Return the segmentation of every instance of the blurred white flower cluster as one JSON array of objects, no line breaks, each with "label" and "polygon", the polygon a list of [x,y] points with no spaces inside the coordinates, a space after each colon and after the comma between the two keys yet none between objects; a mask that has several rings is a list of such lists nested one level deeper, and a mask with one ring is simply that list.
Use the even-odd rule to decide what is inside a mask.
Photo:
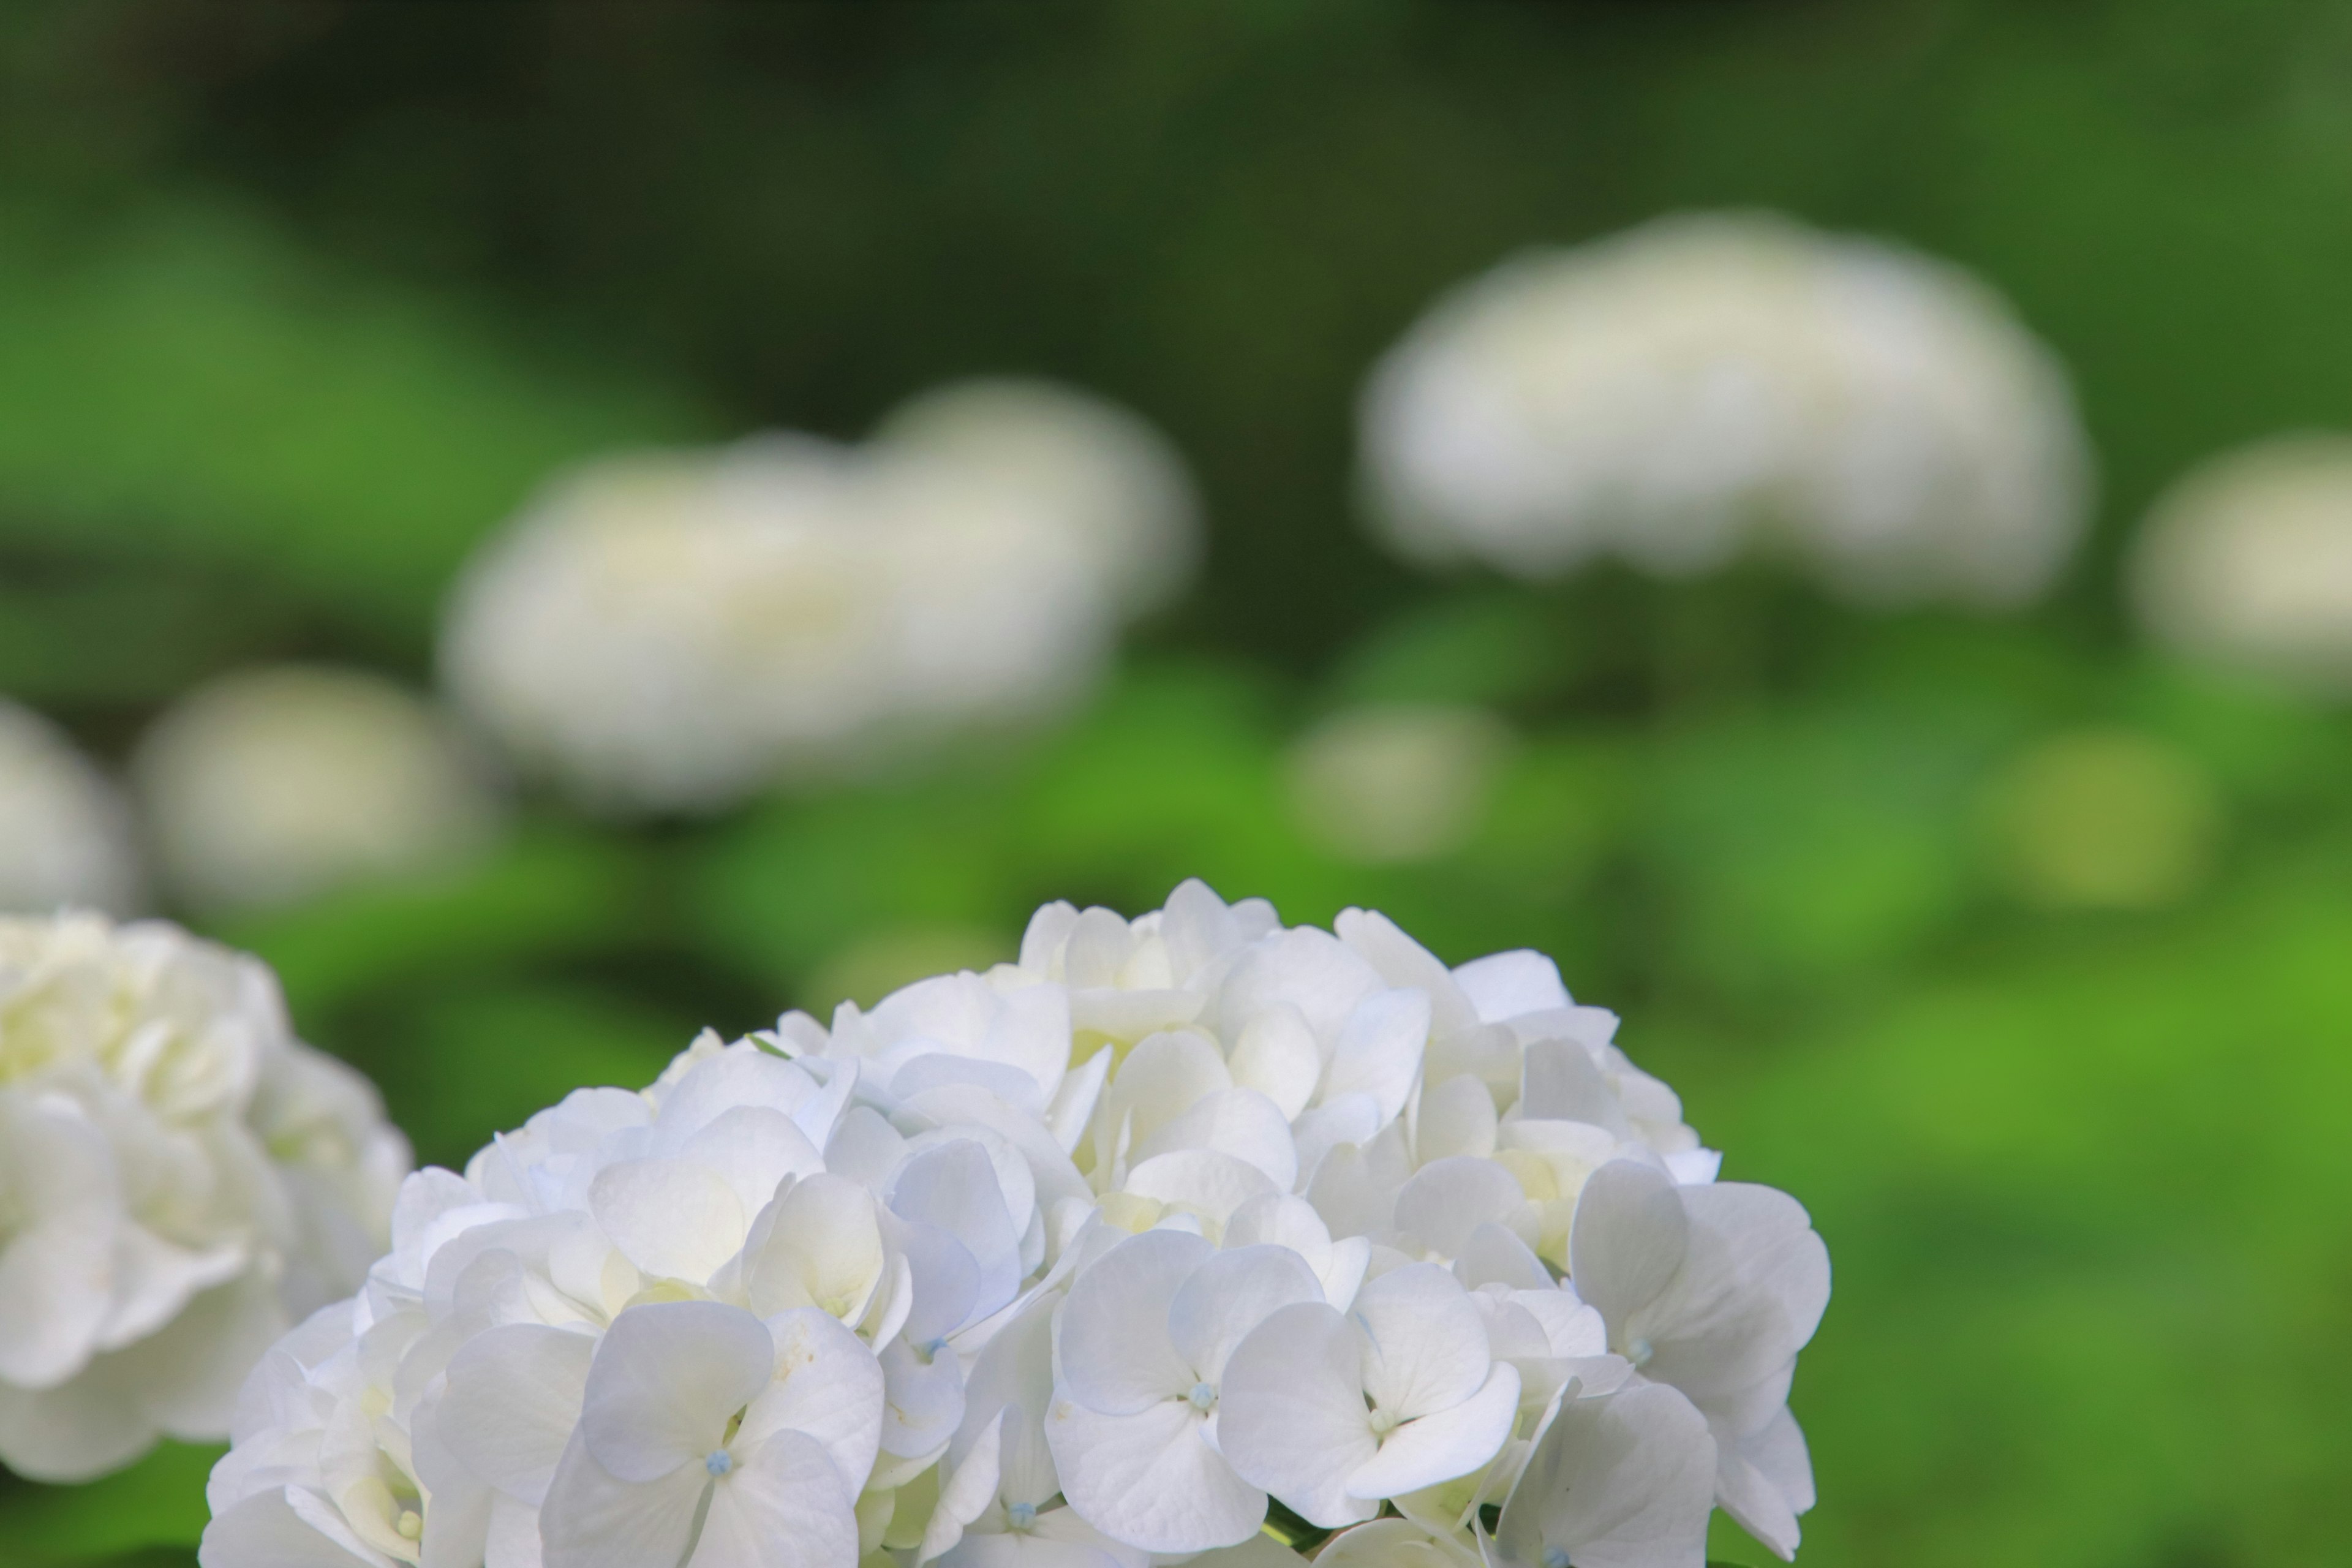
[{"label": "blurred white flower cluster", "polygon": [[2141,621],[2158,638],[2186,655],[2338,697],[2352,693],[2352,436],[2310,434],[2275,437],[2223,456],[2193,471],[2159,500],[2135,543],[2131,584]]},{"label": "blurred white flower cluster", "polygon": [[980,382],[944,388],[909,405],[860,447],[795,435],[766,435],[716,450],[652,454],[593,464],[554,483],[471,565],[451,605],[441,649],[446,678],[463,706],[522,763],[605,810],[696,811],[720,808],[783,777],[835,773],[942,730],[1024,724],[1067,706],[1101,674],[1124,616],[1166,601],[1189,572],[1197,545],[1192,485],[1174,449],[1133,416],[1076,392],[1026,382]]},{"label": "blurred white flower cluster", "polygon": [[128,812],[113,784],[47,719],[0,699],[0,910],[39,913],[71,905],[126,914],[140,901],[142,883]]},{"label": "blurred white flower cluster", "polygon": [[129,1462],[163,1434],[204,1440],[226,1436],[239,1383],[286,1328],[354,1289],[381,1248],[409,1153],[364,1079],[291,1037],[274,980],[261,965],[159,922],[120,926],[88,915],[0,921],[0,1460],[21,1474],[50,1480],[80,1479]]},{"label": "blurred white flower cluster", "polygon": [[160,870],[173,894],[194,908],[233,909],[292,903],[369,877],[425,870],[460,862],[493,839],[501,812],[498,796],[447,721],[417,696],[376,675],[322,667],[286,666],[245,670],[214,679],[179,700],[142,736],[131,771]]},{"label": "blurred white flower cluster", "polygon": [[1361,438],[1369,503],[1396,547],[1417,560],[1472,559],[1520,577],[1554,577],[1610,555],[1664,576],[1701,573],[1756,549],[1793,554],[1834,590],[1867,605],[1937,598],[2006,606],[2045,588],[2083,532],[2091,463],[2063,368],[1996,296],[1958,268],[1875,242],[1819,234],[1775,216],[1727,214],[1674,216],[1583,247],[1520,255],[1444,298],[1379,364],[1363,396]]},{"label": "blurred white flower cluster", "polygon": [[1171,1554],[1265,1568],[1299,1559],[1261,1532],[1272,1500],[1335,1536],[1333,1563],[1699,1564],[1713,1504],[1786,1554],[1814,1497],[1805,1447],[1784,1398],[1830,1291],[1827,1253],[1797,1202],[1764,1187],[1722,1183],[1673,1092],[1615,1048],[1612,1015],[1572,1003],[1549,960],[1520,951],[1448,969],[1381,915],[1349,910],[1326,932],[1189,883],[1140,920],[1056,903],[1037,912],[1016,963],[938,977],[728,1046],[706,1034],[644,1092],[583,1089],[478,1152],[463,1173],[421,1172],[401,1192],[393,1246],[356,1299],[321,1311],[267,1357],[244,1392],[233,1449],[213,1473],[205,1568],[510,1567],[1143,1568]]},{"label": "blurred white flower cluster", "polygon": [[1475,835],[1515,740],[1509,728],[1495,715],[1475,708],[1433,703],[1373,703],[1345,709],[1324,719],[1292,743],[1285,763],[1294,816],[1302,831],[1344,858],[1368,863],[1404,863],[1428,859],[1454,851]]}]

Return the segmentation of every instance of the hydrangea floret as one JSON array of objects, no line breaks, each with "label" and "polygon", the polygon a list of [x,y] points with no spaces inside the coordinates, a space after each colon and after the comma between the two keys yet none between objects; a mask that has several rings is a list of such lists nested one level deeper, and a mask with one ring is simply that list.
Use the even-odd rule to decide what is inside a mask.
[{"label": "hydrangea floret", "polygon": [[83,1480],[131,1462],[163,1436],[215,1441],[228,1435],[240,1383],[288,1328],[357,1288],[382,1246],[410,1153],[364,1078],[292,1037],[275,980],[263,965],[156,921],[117,926],[95,915],[0,920],[0,1464],[44,1481]]},{"label": "hydrangea floret", "polygon": [[1194,881],[1140,920],[1054,903],[1034,916],[1016,963],[935,978],[729,1044],[706,1032],[645,1092],[584,1089],[478,1152],[463,1173],[426,1169],[402,1189],[391,1248],[356,1298],[319,1312],[267,1357],[245,1390],[233,1448],[213,1474],[204,1568],[1137,1568],[1180,1556],[1226,1568],[1276,1568],[1320,1538],[1318,1561],[1698,1567],[1715,1506],[1787,1556],[1813,1498],[1809,1459],[1785,1395],[1829,1294],[1827,1251],[1797,1202],[1769,1188],[1723,1182],[1672,1091],[1614,1047],[1612,1016],[1573,1002],[1548,958],[1510,952],[1450,969],[1381,914],[1349,910],[1328,930],[1284,927],[1262,900],[1228,904]]}]

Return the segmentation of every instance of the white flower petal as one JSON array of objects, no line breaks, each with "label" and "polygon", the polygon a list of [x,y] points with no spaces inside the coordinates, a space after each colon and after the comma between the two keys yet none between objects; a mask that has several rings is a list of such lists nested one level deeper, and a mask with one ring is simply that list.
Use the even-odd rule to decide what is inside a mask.
[{"label": "white flower petal", "polygon": [[685,1465],[649,1482],[619,1481],[595,1462],[582,1437],[576,1436],[559,1461],[539,1517],[544,1568],[645,1568],[650,1564],[680,1563],[689,1542],[694,1521],[711,1479],[701,1463]]},{"label": "white flower petal", "polygon": [[[1500,1224],[1482,1223],[1475,1226],[1465,1240],[1454,1268],[1465,1286],[1474,1289],[1487,1283],[1501,1283],[1518,1289],[1549,1290],[1554,1284],[1548,1270],[1524,1240]],[[1581,1306],[1571,1299],[1570,1306]]]},{"label": "white flower petal", "polygon": [[26,1389],[47,1389],[64,1382],[86,1365],[105,1319],[112,1289],[117,1237],[114,1215],[105,1206],[92,1205],[59,1211],[18,1232],[0,1247],[0,1379]]},{"label": "white flower petal", "polygon": [[1497,1554],[1505,1563],[1537,1568],[1557,1550],[1578,1568],[1700,1568],[1714,1485],[1715,1452],[1703,1418],[1678,1392],[1660,1384],[1637,1384],[1605,1398],[1566,1401],[1539,1439],[1506,1507],[1494,1541]]},{"label": "white flower petal", "polygon": [[1681,1268],[1688,1246],[1689,1226],[1682,1201],[1670,1177],[1638,1162],[1619,1160],[1604,1163],[1587,1180],[1578,1200],[1570,1242],[1570,1273],[1579,1297],[1602,1312],[1614,1329],[1657,1298]]},{"label": "white flower petal", "polygon": [[1519,950],[1491,954],[1455,967],[1452,975],[1483,1023],[1496,1023],[1522,1015],[1570,1006],[1570,998],[1553,961],[1538,952]]},{"label": "white flower petal", "polygon": [[809,1175],[824,1169],[823,1155],[786,1114],[771,1109],[747,1106],[722,1111],[685,1142],[679,1155],[719,1174],[735,1193],[744,1215],[753,1215],[773,1198],[784,1178]]},{"label": "white flower petal", "polygon": [[1528,1240],[1535,1232],[1533,1210],[1517,1179],[1509,1172],[1488,1159],[1457,1154],[1425,1164],[1398,1193],[1394,1212],[1394,1226],[1436,1254],[1449,1259],[1459,1258],[1468,1246],[1473,1232],[1482,1226],[1497,1225]]},{"label": "white flower petal", "polygon": [[793,1307],[820,1306],[849,1323],[860,1320],[883,1277],[887,1257],[871,1193],[859,1183],[822,1172],[795,1182],[754,1225],[744,1254],[743,1284],[751,1310],[764,1318]]},{"label": "white flower petal", "polygon": [[1801,1205],[1786,1194],[1748,1183],[1673,1189],[1689,1215],[1688,1245],[1682,1269],[1657,1297],[1627,1317],[1625,1332],[1650,1340],[1655,1357],[1643,1370],[1657,1381],[1671,1382],[1698,1400],[1746,1387],[1785,1365],[1812,1336],[1831,1294],[1827,1251]]},{"label": "white flower petal", "polygon": [[1522,1119],[1575,1121],[1602,1128],[1620,1139],[1631,1139],[1632,1130],[1622,1105],[1590,1053],[1581,1045],[1566,1039],[1539,1039],[1525,1047],[1517,1115]]},{"label": "white flower petal", "polygon": [[1249,1199],[1278,1191],[1262,1170],[1231,1155],[1203,1149],[1159,1154],[1136,1165],[1129,1173],[1124,1190],[1222,1225],[1234,1211]]},{"label": "white flower petal", "polygon": [[1104,1098],[1104,1115],[1098,1126],[1112,1131],[1122,1120],[1131,1128],[1131,1141],[1139,1144],[1165,1122],[1179,1115],[1205,1096],[1232,1086],[1232,1077],[1215,1043],[1196,1032],[1181,1031],[1151,1035],[1134,1047],[1118,1068]]},{"label": "white flower petal", "polygon": [[1066,1153],[1075,1152],[1107,1085],[1113,1057],[1111,1049],[1102,1048],[1069,1072],[1057,1090],[1046,1116],[1046,1125],[1056,1144]]},{"label": "white flower petal", "polygon": [[527,1322],[490,1328],[467,1342],[450,1361],[433,1426],[439,1439],[475,1479],[534,1507],[542,1500],[555,1465],[580,1418],[586,1379],[598,1343],[589,1335]]},{"label": "white flower petal", "polygon": [[[822,1445],[798,1432],[784,1429],[742,1449],[730,1472],[715,1483],[701,1533],[686,1568],[841,1568],[857,1559],[858,1533],[853,1506],[856,1488],[845,1486]],[[654,1568],[656,1559],[646,1558],[639,1568]]]},{"label": "white flower petal", "polygon": [[824,1447],[838,1474],[854,1493],[862,1488],[873,1466],[884,1422],[885,1380],[883,1370],[861,1340],[821,1309],[806,1308],[781,1312],[764,1321],[774,1345],[773,1381],[749,1404],[740,1428],[743,1441],[756,1441],[785,1427],[806,1434]]},{"label": "white flower petal", "polygon": [[1088,1522],[1116,1539],[1154,1552],[1194,1552],[1244,1541],[1258,1528],[1265,1511],[1265,1493],[1240,1479],[1202,1437],[1203,1416],[1188,1400],[1163,1400],[1128,1415],[1100,1414],[1065,1397],[1055,1399],[1045,1427],[1067,1500]]},{"label": "white flower petal", "polygon": [[1297,1158],[1287,1118],[1271,1099],[1249,1088],[1213,1090],[1178,1116],[1165,1121],[1135,1146],[1131,1158],[1139,1163],[1160,1153],[1181,1149],[1209,1149],[1232,1155],[1263,1171],[1277,1190],[1288,1191],[1297,1180]]},{"label": "white flower petal", "polygon": [[1497,1144],[1497,1113],[1492,1093],[1483,1080],[1471,1073],[1458,1073],[1432,1087],[1424,1087],[1419,1107],[1414,1136],[1416,1155],[1423,1164],[1452,1155],[1491,1157]]},{"label": "white flower petal", "polygon": [[1176,1292],[1167,1313],[1168,1331],[1175,1348],[1199,1379],[1213,1384],[1219,1381],[1233,1349],[1245,1334],[1276,1309],[1298,1302],[1322,1302],[1322,1285],[1297,1253],[1280,1246],[1254,1246],[1218,1252],[1202,1259]]},{"label": "white flower petal", "polygon": [[911,1342],[925,1348],[940,1343],[971,1319],[978,1308],[980,1268],[963,1244],[938,1226],[904,1220],[886,1209],[877,1214],[889,1245],[908,1268],[909,1297],[899,1331]]},{"label": "white flower petal", "polygon": [[1785,1560],[1792,1560],[1801,1537],[1797,1516],[1811,1510],[1815,1500],[1810,1460],[1802,1435],[1792,1415],[1783,1406],[1759,1434],[1735,1448],[1719,1442],[1715,1500],[1742,1528]]},{"label": "white flower petal", "polygon": [[207,1521],[197,1553],[201,1568],[394,1568],[390,1561],[360,1542],[323,1501],[309,1496],[310,1508],[298,1511],[289,1488],[253,1495]]},{"label": "white flower petal", "polygon": [[961,1541],[964,1530],[996,1502],[1000,1479],[1000,1455],[1003,1417],[983,1424],[974,1443],[959,1462],[940,1461],[943,1476],[937,1501],[915,1554],[916,1568],[953,1549]]},{"label": "white flower petal", "polygon": [[1378,1452],[1361,1383],[1362,1336],[1348,1319],[1328,1305],[1308,1303],[1280,1308],[1242,1341],[1227,1362],[1218,1414],[1219,1448],[1236,1473],[1316,1524],[1334,1528],[1372,1517],[1378,1507],[1347,1495],[1346,1479]]},{"label": "white flower petal", "polygon": [[743,1245],[749,1216],[735,1191],[721,1175],[701,1164],[677,1158],[651,1158],[614,1163],[598,1173],[589,1189],[589,1207],[600,1228],[636,1267],[649,1275],[702,1282],[728,1262]]},{"label": "white flower petal", "polygon": [[1286,1119],[1296,1120],[1310,1102],[1322,1073],[1322,1055],[1312,1030],[1296,1006],[1278,1003],[1256,1013],[1244,1024],[1231,1053],[1230,1068],[1234,1083],[1263,1092],[1279,1106]]},{"label": "white flower petal", "polygon": [[1400,1115],[1418,1077],[1431,1026],[1431,1002],[1428,993],[1417,990],[1389,990],[1363,997],[1339,1030],[1318,1092],[1326,1100],[1352,1092],[1370,1093],[1379,1109],[1382,1125]]},{"label": "white flower petal", "polygon": [[1366,957],[1389,986],[1419,990],[1430,998],[1435,1031],[1447,1036],[1475,1026],[1478,1020],[1469,1002],[1444,964],[1384,915],[1373,910],[1344,909],[1333,922],[1334,931],[1352,949]]},{"label": "white flower petal", "polygon": [[771,1384],[775,1363],[775,1345],[768,1326],[742,1309],[714,1302],[681,1301],[635,1305],[617,1316],[598,1346],[586,1382],[578,1434],[594,1465],[621,1483],[649,1482],[701,1459],[719,1444],[729,1421]]},{"label": "white flower petal", "polygon": [[1350,1496],[1370,1500],[1391,1498],[1468,1474],[1494,1458],[1510,1436],[1517,1413],[1521,1382],[1517,1370],[1506,1363],[1495,1363],[1484,1385],[1467,1400],[1407,1422],[1389,1433],[1376,1456],[1349,1475],[1346,1487]]},{"label": "white flower petal", "polygon": [[751,1107],[770,1109],[789,1117],[817,1092],[817,1085],[804,1069],[749,1042],[739,1042],[698,1063],[664,1094],[656,1120],[664,1152],[675,1152],[687,1139],[731,1110]]},{"label": "white flower petal", "polygon": [[902,1459],[932,1453],[948,1444],[964,1415],[965,1403],[961,1363],[953,1352],[945,1350],[928,1355],[908,1345],[903,1337],[888,1343],[878,1361],[886,1389],[879,1438],[881,1450]]},{"label": "white flower petal", "polygon": [[1304,926],[1264,937],[1242,952],[1219,994],[1217,1032],[1221,1037],[1237,1041],[1248,1022],[1268,1007],[1286,1003],[1297,1008],[1319,1042],[1335,1041],[1340,1027],[1360,1000],[1382,987],[1380,974],[1370,964],[1331,934]]},{"label": "white flower petal", "polygon": [[1459,1282],[1446,1269],[1432,1264],[1412,1264],[1371,1279],[1359,1292],[1350,1315],[1366,1334],[1361,1373],[1363,1390],[1393,1420],[1405,1421],[1450,1408],[1471,1397],[1487,1382],[1490,1356],[1481,1315]]},{"label": "white flower petal", "polygon": [[1105,1415],[1128,1415],[1189,1391],[1200,1377],[1178,1349],[1171,1332],[1170,1308],[1182,1284],[1213,1255],[1213,1249],[1199,1237],[1155,1229],[1120,1242],[1078,1274],[1061,1310],[1055,1352],[1060,1394]]},{"label": "white flower petal", "polygon": [[898,1173],[888,1194],[891,1210],[906,1219],[933,1226],[959,1240],[979,1268],[974,1311],[982,1316],[1013,1299],[1024,1272],[1019,1237],[1008,1210],[988,1148],[975,1138],[963,1136],[914,1152]]}]

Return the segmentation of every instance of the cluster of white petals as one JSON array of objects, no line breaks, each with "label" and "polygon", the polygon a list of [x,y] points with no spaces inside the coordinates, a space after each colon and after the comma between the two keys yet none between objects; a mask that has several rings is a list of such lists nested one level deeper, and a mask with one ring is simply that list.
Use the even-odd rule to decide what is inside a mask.
[{"label": "cluster of white petals", "polygon": [[606,459],[551,484],[471,565],[454,597],[443,635],[443,673],[464,707],[522,764],[606,810],[696,811],[720,808],[779,780],[839,773],[938,731],[1025,725],[1066,709],[1104,670],[1124,617],[1165,598],[1190,568],[1196,528],[1189,480],[1171,449],[1132,416],[1076,394],[1019,383],[979,383],[917,401],[876,440],[854,447],[800,435],[764,435],[726,447]]},{"label": "cluster of white petals", "polygon": [[288,665],[242,671],[210,681],[179,700],[142,737],[131,772],[161,873],[174,895],[193,907],[234,908],[285,904],[371,878],[436,868],[462,861],[491,841],[501,813],[497,795],[451,725],[424,700],[394,683],[362,671]]},{"label": "cluster of white petals", "polygon": [[1957,268],[1874,241],[1821,235],[1777,216],[1752,214],[1675,216],[1576,248],[1525,253],[1454,290],[1416,324],[1375,370],[1360,411],[1369,502],[1397,548],[1422,561],[1474,560],[1522,577],[1553,577],[1610,555],[1661,575],[1693,574],[1754,549],[1793,554],[1834,590],[1869,605],[1934,598],[2005,606],[2041,592],[2067,558],[2084,527],[2091,463],[2064,374],[2054,358],[1987,288]]},{"label": "cluster of white petals", "polygon": [[409,1152],[363,1078],[291,1037],[274,979],[261,964],[154,921],[116,927],[95,915],[0,921],[0,1460],[20,1474],[52,1480],[83,1479],[131,1461],[163,1435],[214,1441],[227,1435],[240,1383],[287,1327],[354,1289],[382,1247]]},{"label": "cluster of white petals", "polygon": [[1349,910],[1326,932],[1189,883],[1140,920],[1056,903],[1037,912],[1015,964],[941,976],[728,1045],[706,1033],[645,1092],[584,1089],[478,1152],[463,1174],[428,1169],[402,1191],[392,1247],[359,1295],[306,1323],[257,1370],[212,1487],[205,1568],[1142,1568],[1177,1555],[1233,1568],[1299,1561],[1265,1531],[1272,1503],[1322,1531],[1337,1564],[1432,1552],[1461,1563],[1699,1565],[1714,1505],[1787,1554],[1813,1493],[1786,1392],[1829,1293],[1827,1253],[1796,1202],[1769,1188],[1723,1183],[1672,1092],[1614,1047],[1612,1016],[1572,1003],[1549,960],[1520,951],[1449,969],[1381,915]]},{"label": "cluster of white petals", "polygon": [[2160,498],[2137,539],[2130,565],[2136,608],[2150,633],[2185,655],[2339,697],[2352,693],[2352,436],[2311,434],[2273,438],[2225,455],[2194,470]]},{"label": "cluster of white petals", "polygon": [[141,900],[142,879],[128,812],[111,782],[48,720],[13,702],[0,699],[0,911],[45,912],[68,905],[127,914]]},{"label": "cluster of white petals", "polygon": [[986,377],[947,384],[909,399],[884,418],[876,440],[892,452],[928,454],[955,464],[980,482],[1020,498],[1025,506],[1059,517],[1068,549],[1092,553],[1123,607],[1135,614],[1163,607],[1183,588],[1198,563],[1201,527],[1199,497],[1185,461],[1169,438],[1136,415],[1102,398],[1051,382],[1015,377]]}]

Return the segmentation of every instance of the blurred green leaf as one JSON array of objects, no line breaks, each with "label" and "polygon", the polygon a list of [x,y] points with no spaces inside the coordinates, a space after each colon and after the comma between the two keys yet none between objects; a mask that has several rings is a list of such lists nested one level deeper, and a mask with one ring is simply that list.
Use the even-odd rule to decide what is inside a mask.
[{"label": "blurred green leaf", "polygon": [[184,201],[140,210],[112,226],[68,229],[21,205],[7,212],[0,258],[0,529],[57,546],[99,535],[229,565],[310,597],[406,650],[421,647],[443,591],[468,548],[557,465],[615,445],[676,438],[708,426],[677,398],[533,353],[472,311],[320,262],[233,203]]},{"label": "blurred green leaf", "polygon": [[524,829],[487,859],[460,870],[350,889],[284,911],[209,921],[207,933],[259,955],[275,968],[298,1016],[332,1010],[366,994],[430,984],[439,976],[597,950],[631,937],[656,917],[646,858],[629,841],[568,826]]},{"label": "blurred green leaf", "polygon": [[160,1548],[159,1560],[166,1560],[174,1549],[184,1561],[200,1535],[209,1515],[205,1501],[205,1481],[224,1447],[165,1442],[130,1468],[90,1482],[71,1486],[41,1486],[0,1476],[0,1533],[6,1541],[6,1561],[34,1565],[97,1563]]}]

